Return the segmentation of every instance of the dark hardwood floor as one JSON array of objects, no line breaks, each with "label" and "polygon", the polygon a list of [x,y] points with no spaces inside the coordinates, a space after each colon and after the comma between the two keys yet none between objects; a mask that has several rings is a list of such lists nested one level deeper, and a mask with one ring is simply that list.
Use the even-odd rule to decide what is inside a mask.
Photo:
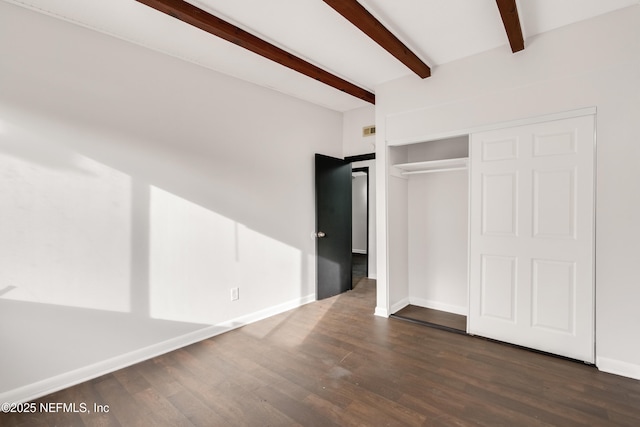
[{"label": "dark hardwood floor", "polygon": [[1,426],[420,426],[593,426],[640,426],[640,382],[599,372],[596,368],[465,335],[454,334],[404,321],[373,316],[375,301],[375,282],[363,278],[353,291],[308,305],[201,342],[39,399],[36,403],[57,402],[109,406],[109,413],[70,413],[0,414]]},{"label": "dark hardwood floor", "polygon": [[352,256],[352,283],[354,288],[358,282],[363,278],[367,277],[367,255],[363,254],[353,253]]},{"label": "dark hardwood floor", "polygon": [[466,316],[441,311],[412,305],[408,305],[394,314],[393,317],[405,320],[414,321],[432,327],[437,327],[454,332],[466,333],[466,328],[467,320]]}]

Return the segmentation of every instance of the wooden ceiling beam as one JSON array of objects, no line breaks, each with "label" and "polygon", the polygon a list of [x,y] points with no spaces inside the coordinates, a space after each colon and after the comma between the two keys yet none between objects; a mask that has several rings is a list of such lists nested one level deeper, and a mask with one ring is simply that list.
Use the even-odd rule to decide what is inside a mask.
[{"label": "wooden ceiling beam", "polygon": [[426,64],[405,45],[356,0],[322,0],[328,5],[377,43],[419,76],[425,78],[431,76],[431,71],[428,65]]},{"label": "wooden ceiling beam", "polygon": [[512,52],[515,53],[524,49],[524,40],[518,13],[516,2],[516,0],[496,0],[497,5],[508,37]]},{"label": "wooden ceiling beam", "polygon": [[182,0],[135,0],[141,3],[209,33],[228,41],[282,65],[367,102],[375,105],[375,98],[374,94],[324,70],[227,22]]}]

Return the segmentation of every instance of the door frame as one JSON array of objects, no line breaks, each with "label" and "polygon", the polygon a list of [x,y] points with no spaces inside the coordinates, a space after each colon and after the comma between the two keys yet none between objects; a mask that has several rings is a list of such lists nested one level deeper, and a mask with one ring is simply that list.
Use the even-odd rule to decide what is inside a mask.
[{"label": "door frame", "polygon": [[[367,278],[369,277],[370,265],[371,262],[376,262],[377,260],[372,260],[371,257],[370,238],[371,224],[370,220],[371,210],[371,206],[370,202],[371,198],[370,171],[370,166],[362,166],[355,169],[366,168],[367,178],[367,252],[367,267],[366,272]],[[345,161],[349,161],[351,164],[363,161],[375,161],[376,157],[376,152],[365,154],[345,157]],[[375,174],[379,173],[375,167]],[[374,228],[377,224],[373,224]]]},{"label": "door frame", "polygon": [[[363,166],[365,167],[352,168],[352,172],[361,172],[365,173],[366,177],[366,191],[367,195],[366,200],[366,249],[366,258],[365,277],[369,278],[368,277],[369,273],[369,258],[370,250],[369,246],[370,217],[369,219],[370,211],[370,194],[369,171],[369,166]],[[353,191],[352,193],[352,201],[353,199]]]}]

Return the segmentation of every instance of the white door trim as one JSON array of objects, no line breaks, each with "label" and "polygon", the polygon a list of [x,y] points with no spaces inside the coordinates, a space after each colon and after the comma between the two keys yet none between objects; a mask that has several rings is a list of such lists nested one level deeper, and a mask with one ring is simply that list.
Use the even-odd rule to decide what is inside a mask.
[{"label": "white door trim", "polygon": [[471,128],[426,135],[421,135],[413,137],[396,139],[387,139],[386,143],[388,147],[395,146],[408,145],[417,143],[468,135],[475,133],[512,127],[521,126],[571,118],[592,115],[596,115],[597,111],[597,107],[593,106],[579,109],[564,111],[538,116],[488,124]]}]

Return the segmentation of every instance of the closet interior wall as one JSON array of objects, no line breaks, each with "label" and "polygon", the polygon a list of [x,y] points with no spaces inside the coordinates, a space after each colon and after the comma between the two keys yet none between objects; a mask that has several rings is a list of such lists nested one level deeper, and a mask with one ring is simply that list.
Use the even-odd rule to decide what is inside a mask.
[{"label": "closet interior wall", "polygon": [[390,211],[390,239],[394,240],[393,246],[397,249],[390,258],[391,277],[395,279],[390,284],[391,297],[397,302],[392,307],[392,313],[409,304],[465,315],[468,311],[468,208],[469,182],[467,166],[469,137],[465,136],[393,147],[389,147],[390,171],[390,196],[396,203]]}]

